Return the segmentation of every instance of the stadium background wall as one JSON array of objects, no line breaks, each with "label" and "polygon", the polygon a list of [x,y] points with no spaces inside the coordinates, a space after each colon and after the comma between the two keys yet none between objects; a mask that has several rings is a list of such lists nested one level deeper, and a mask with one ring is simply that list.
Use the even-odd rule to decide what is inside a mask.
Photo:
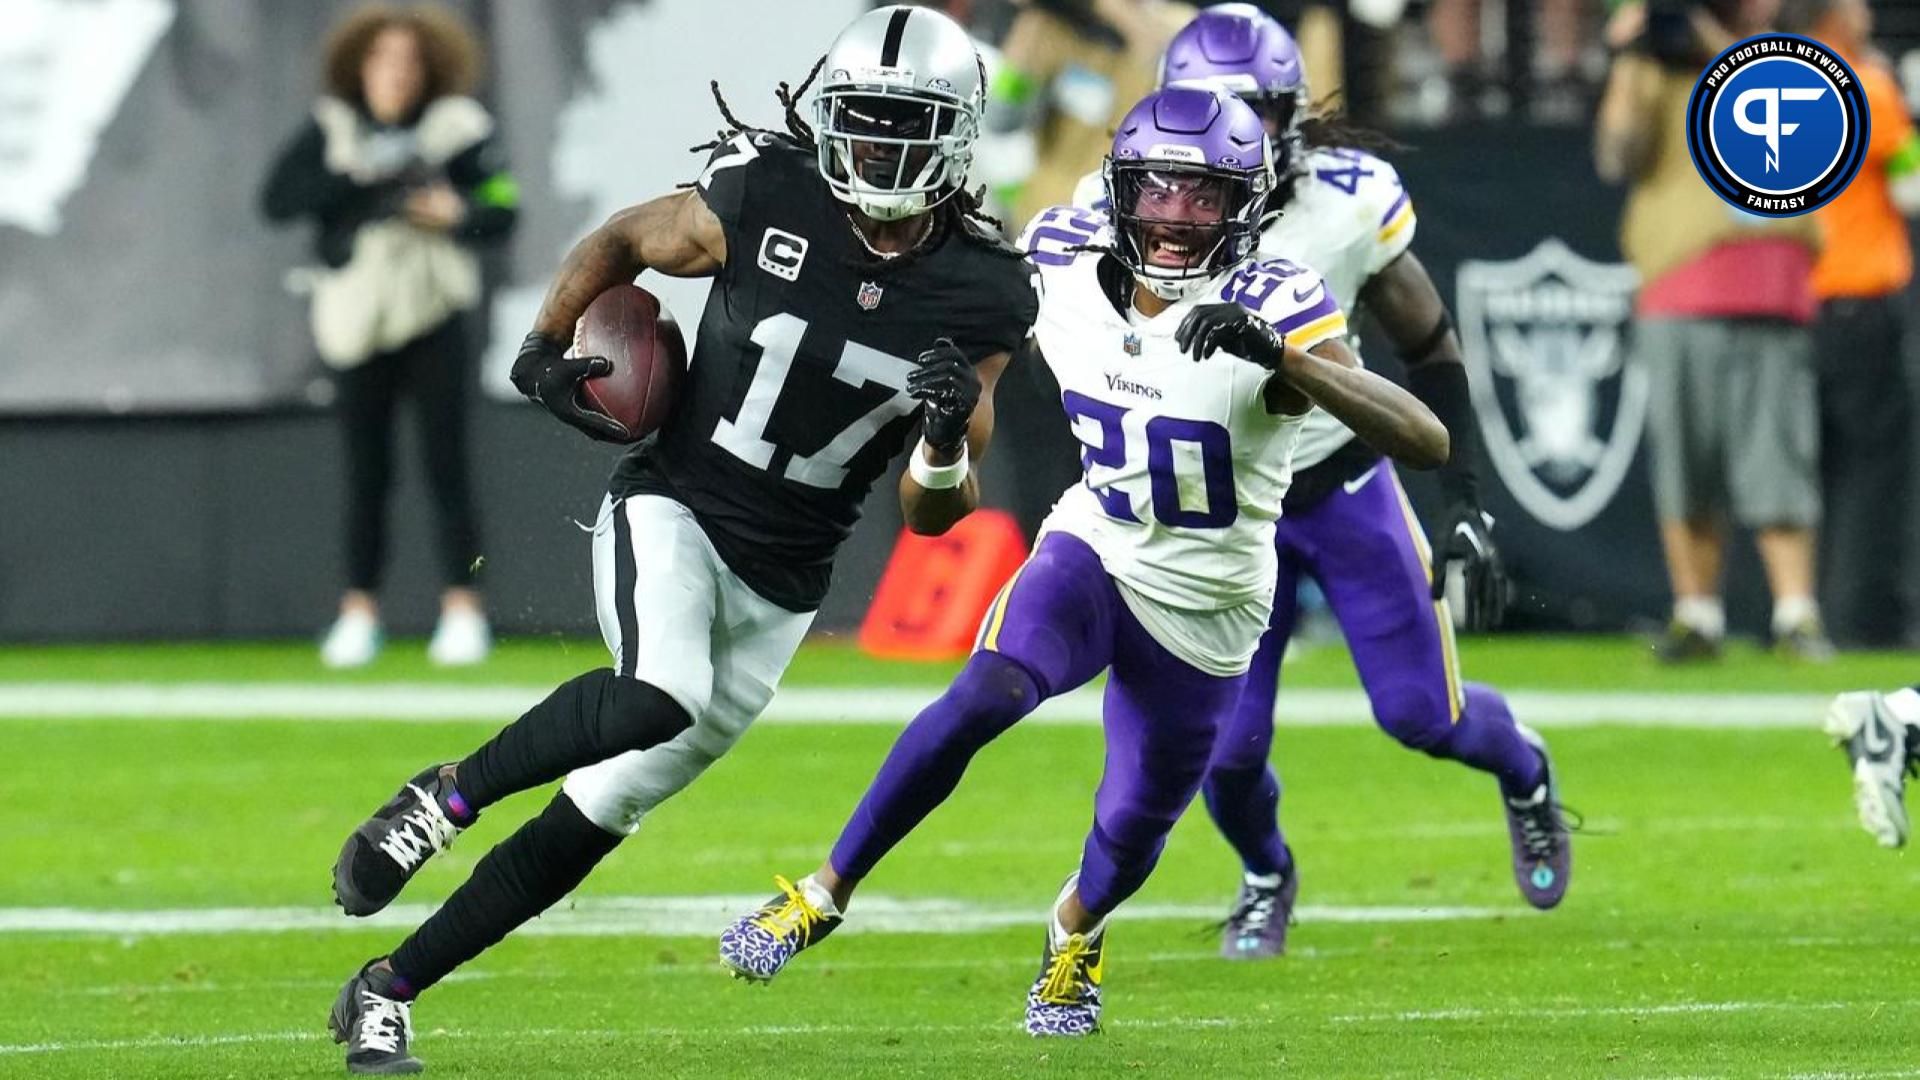
[{"label": "stadium background wall", "polygon": [[[338,443],[306,336],[302,303],[280,284],[305,251],[304,235],[268,233],[252,210],[261,168],[300,115],[313,87],[305,57],[339,4],[268,8],[258,0],[154,0],[171,18],[130,67],[125,97],[110,104],[79,178],[64,191],[15,183],[0,210],[0,492],[0,640],[305,635],[325,620],[340,580]],[[611,456],[499,392],[501,365],[563,247],[607,211],[686,178],[682,148],[712,130],[703,84],[717,76],[743,115],[772,123],[771,83],[806,71],[791,42],[825,38],[857,2],[798,5],[752,0],[765,38],[720,53],[683,47],[703,4],[585,0],[536,7],[475,0],[463,5],[493,40],[496,83],[514,91],[496,99],[523,194],[523,228],[493,267],[495,298],[475,329],[492,329],[484,395],[473,402],[478,494],[487,540],[484,579],[499,628],[510,634],[592,631],[587,539],[574,522],[591,520]],[[1583,258],[1612,264],[1618,196],[1590,176],[1586,130],[1501,127],[1414,134],[1398,163],[1421,213],[1416,249],[1451,302],[1462,260],[1517,261],[1552,236]],[[1660,616],[1666,597],[1640,452],[1593,518],[1570,532],[1544,524],[1487,468],[1488,504],[1522,589],[1516,621],[1531,628],[1618,628]],[[1012,508],[1030,529],[1074,473],[1074,452],[1044,370],[1026,363],[1002,385],[996,454],[985,464],[988,501]],[[397,632],[424,631],[434,610],[425,503],[408,432],[402,436],[387,611]],[[890,483],[879,484],[817,626],[844,633],[857,624],[899,524]],[[699,285],[675,282],[659,289],[686,324],[697,320]],[[1751,590],[1729,598],[1737,628],[1763,624],[1763,598]],[[0,174],[75,149],[32,145],[0,160]],[[1423,509],[1434,493],[1421,477],[1407,483]],[[1370,361],[1390,369],[1390,350],[1373,346]],[[663,94],[699,104],[658,109]],[[613,120],[631,124],[631,136],[611,138]],[[1760,581],[1736,565],[1732,581]]]}]

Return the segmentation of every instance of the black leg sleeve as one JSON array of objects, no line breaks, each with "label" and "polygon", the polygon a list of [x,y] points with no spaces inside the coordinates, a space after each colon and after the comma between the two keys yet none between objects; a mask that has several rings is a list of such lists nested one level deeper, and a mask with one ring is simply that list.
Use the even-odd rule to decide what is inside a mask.
[{"label": "black leg sleeve", "polygon": [[456,766],[455,787],[474,812],[512,794],[559,779],[572,770],[601,762],[624,752],[648,748],[671,739],[691,725],[691,717],[673,698],[650,684],[618,676],[605,667],[581,675],[564,684]]},{"label": "black leg sleeve", "polygon": [[590,822],[564,794],[557,794],[545,810],[481,858],[469,879],[390,955],[390,962],[408,997],[420,993],[570,893],[623,838],[607,832]]}]

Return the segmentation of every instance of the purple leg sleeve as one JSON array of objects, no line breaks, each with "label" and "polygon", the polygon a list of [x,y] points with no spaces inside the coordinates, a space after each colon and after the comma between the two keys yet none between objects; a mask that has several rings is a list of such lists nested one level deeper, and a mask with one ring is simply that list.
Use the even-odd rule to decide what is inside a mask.
[{"label": "purple leg sleeve", "polygon": [[1125,610],[1097,557],[1083,541],[1056,533],[1045,538],[1002,591],[984,621],[980,647],[945,693],[920,713],[900,736],[834,847],[830,865],[842,878],[864,878],[879,860],[953,791],[973,755],[1049,697],[1081,685],[1110,663],[1114,617]]},{"label": "purple leg sleeve", "polygon": [[1156,864],[1169,831],[1196,795],[1214,748],[1217,725],[1237,698],[1245,676],[1217,677],[1200,672],[1167,652],[1126,611],[1122,611],[1103,709],[1107,746],[1105,770],[1097,793],[1094,825],[1084,847],[1078,890],[1082,902],[1095,916],[1104,916],[1140,888]]},{"label": "purple leg sleeve", "polygon": [[1287,871],[1292,863],[1276,816],[1282,787],[1270,762],[1276,693],[1282,660],[1294,626],[1299,578],[1298,563],[1291,555],[1283,535],[1280,541],[1279,572],[1272,617],[1235,704],[1223,719],[1202,789],[1207,807],[1219,831],[1235,850],[1247,872],[1264,876]]}]

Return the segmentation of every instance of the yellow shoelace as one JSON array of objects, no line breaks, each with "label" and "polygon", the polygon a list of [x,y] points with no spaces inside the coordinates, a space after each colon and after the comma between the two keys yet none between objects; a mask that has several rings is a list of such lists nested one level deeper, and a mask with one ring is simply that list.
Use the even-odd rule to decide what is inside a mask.
[{"label": "yellow shoelace", "polygon": [[826,915],[812,904],[795,884],[782,876],[776,875],[775,881],[785,898],[777,907],[765,912],[755,920],[756,924],[777,935],[797,934],[804,939],[810,939],[812,928],[825,921]]},{"label": "yellow shoelace", "polygon": [[1074,933],[1050,961],[1045,981],[1040,991],[1040,998],[1045,1003],[1059,1005],[1074,1005],[1080,1002],[1077,974],[1082,959],[1090,950],[1088,937]]}]

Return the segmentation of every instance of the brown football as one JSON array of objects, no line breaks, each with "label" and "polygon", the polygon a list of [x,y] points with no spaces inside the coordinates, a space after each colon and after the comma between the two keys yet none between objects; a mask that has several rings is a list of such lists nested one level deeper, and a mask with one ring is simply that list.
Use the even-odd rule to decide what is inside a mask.
[{"label": "brown football", "polygon": [[609,374],[584,380],[579,390],[581,404],[610,417],[627,428],[630,441],[637,441],[656,431],[669,415],[684,380],[687,367],[686,347],[678,324],[651,293],[633,284],[615,286],[596,297],[576,324],[572,355],[606,357],[614,366]]}]

